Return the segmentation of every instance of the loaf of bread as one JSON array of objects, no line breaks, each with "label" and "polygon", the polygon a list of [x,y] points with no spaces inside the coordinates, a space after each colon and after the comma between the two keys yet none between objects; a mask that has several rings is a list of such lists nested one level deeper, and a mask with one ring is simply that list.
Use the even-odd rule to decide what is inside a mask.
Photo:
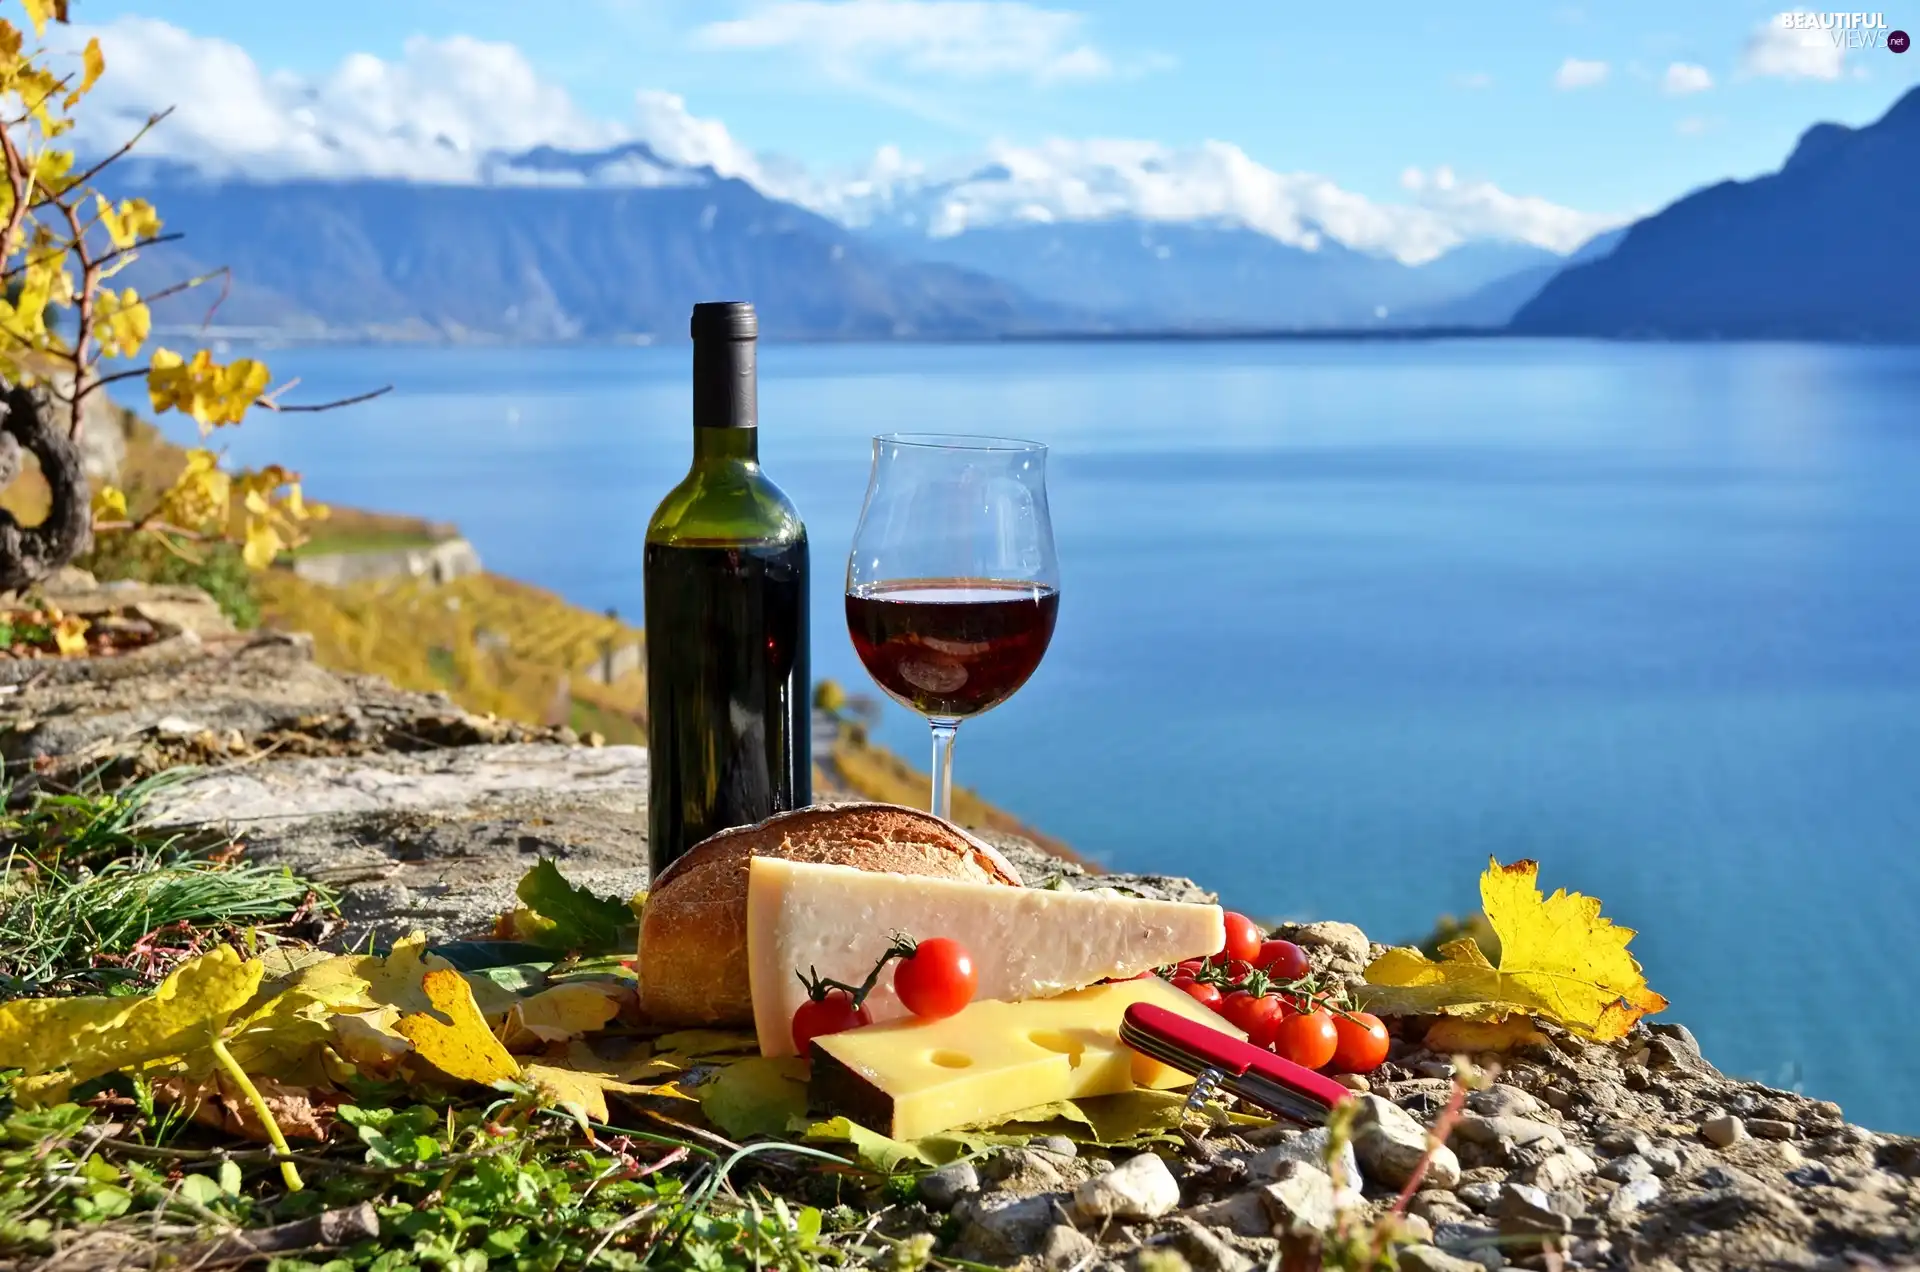
[{"label": "loaf of bread", "polygon": [[949,823],[918,810],[894,805],[863,803],[804,808],[775,816],[756,825],[723,831],[694,846],[653,881],[642,916],[639,959],[641,1005],[654,1021],[667,1024],[753,1027],[746,926],[749,861],[754,855],[847,866],[865,870],[1017,886],[1023,885],[1014,867],[995,849]]}]

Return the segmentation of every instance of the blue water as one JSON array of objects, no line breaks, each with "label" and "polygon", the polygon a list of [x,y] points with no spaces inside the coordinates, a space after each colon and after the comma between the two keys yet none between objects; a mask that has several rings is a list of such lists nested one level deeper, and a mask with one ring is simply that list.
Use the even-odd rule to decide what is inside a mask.
[{"label": "blue water", "polygon": [[[1840,1101],[1855,1119],[1920,1132],[1914,980],[1920,961],[1920,350],[1492,342],[769,347],[762,353],[763,460],[807,517],[815,548],[815,674],[867,686],[838,617],[842,572],[876,430],[1000,432],[1046,440],[1064,587],[1058,635],[1042,670],[1006,707],[961,729],[957,777],[1079,849],[1119,867],[1187,872],[1254,913],[1351,918],[1381,940],[1423,936],[1437,912],[1469,910],[1486,856],[1539,858],[1544,884],[1590,892],[1629,927],[1651,980],[1724,1068]],[[316,496],[458,522],[494,569],[639,618],[642,526],[690,452],[685,349],[313,349],[271,355],[307,399],[393,382],[393,396],[331,416],[258,416],[226,438],[238,460],[298,466]],[[918,760],[926,744],[919,720],[892,710],[880,736]]]}]

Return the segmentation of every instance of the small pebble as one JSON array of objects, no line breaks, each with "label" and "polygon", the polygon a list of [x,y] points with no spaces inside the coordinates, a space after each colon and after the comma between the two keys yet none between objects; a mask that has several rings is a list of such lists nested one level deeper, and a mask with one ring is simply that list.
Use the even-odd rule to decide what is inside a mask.
[{"label": "small pebble", "polygon": [[1501,1182],[1477,1181],[1460,1185],[1453,1195],[1473,1210],[1482,1213],[1491,1213],[1497,1204],[1502,1186]]},{"label": "small pebble", "polygon": [[1671,1176],[1680,1170],[1682,1163],[1680,1153],[1672,1146],[1664,1144],[1657,1144],[1643,1151],[1641,1155],[1650,1165],[1655,1175],[1663,1178]]},{"label": "small pebble", "polygon": [[1739,1117],[1723,1113],[1707,1119],[1701,1126],[1701,1134],[1710,1143],[1719,1148],[1727,1148],[1748,1138],[1747,1128]]},{"label": "small pebble", "polygon": [[1366,1093],[1372,1090],[1371,1085],[1366,1077],[1356,1074],[1338,1074],[1333,1077],[1333,1081],[1349,1090],[1361,1093]]},{"label": "small pebble", "polygon": [[1077,1158],[1077,1146],[1073,1140],[1063,1135],[1050,1135],[1037,1138],[1029,1142],[1029,1148],[1067,1158]]},{"label": "small pebble", "polygon": [[1653,1176],[1654,1170],[1647,1158],[1638,1153],[1630,1153],[1611,1159],[1602,1165],[1598,1173],[1602,1178],[1621,1183]]},{"label": "small pebble", "polygon": [[1663,1188],[1659,1180],[1645,1176],[1625,1183],[1607,1199],[1607,1212],[1612,1215],[1622,1215],[1631,1213],[1651,1203],[1661,1195]]},{"label": "small pebble", "polygon": [[949,1210],[964,1195],[980,1191],[980,1180],[976,1167],[972,1162],[962,1161],[943,1166],[920,1177],[917,1187],[921,1198],[930,1206],[938,1210]]},{"label": "small pebble", "polygon": [[1798,1127],[1790,1121],[1760,1118],[1756,1118],[1746,1123],[1746,1128],[1750,1134],[1758,1138],[1779,1141],[1785,1141],[1797,1139],[1799,1135]]},{"label": "small pebble", "polygon": [[1426,1077],[1438,1079],[1452,1079],[1455,1075],[1455,1066],[1450,1060],[1429,1060],[1418,1063],[1415,1067],[1415,1071]]},{"label": "small pebble", "polygon": [[1636,1128],[1611,1126],[1601,1132],[1595,1143],[1596,1148],[1605,1155],[1612,1157],[1633,1154],[1643,1156],[1652,1146],[1652,1141],[1646,1133]]},{"label": "small pebble", "polygon": [[1827,1167],[1821,1164],[1814,1163],[1797,1167],[1786,1172],[1786,1178],[1797,1185],[1804,1187],[1835,1185],[1835,1177]]},{"label": "small pebble", "polygon": [[1498,1205],[1499,1229],[1504,1236],[1565,1235],[1571,1231],[1572,1220],[1554,1208],[1546,1191],[1529,1185],[1509,1183],[1502,1191]]}]

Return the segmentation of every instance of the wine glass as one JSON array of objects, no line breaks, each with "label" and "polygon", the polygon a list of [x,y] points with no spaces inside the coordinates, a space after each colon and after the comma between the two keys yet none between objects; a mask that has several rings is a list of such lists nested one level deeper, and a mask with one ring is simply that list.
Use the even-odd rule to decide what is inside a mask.
[{"label": "wine glass", "polygon": [[1004,702],[1028,680],[1044,655],[1054,630],[1058,605],[1058,571],[1045,484],[1045,445],[1012,439],[932,434],[889,434],[875,437],[870,478],[847,569],[846,612],[853,645],[870,675],[891,698],[929,718],[933,741],[931,812],[946,820],[951,818],[951,753],[958,725]]}]

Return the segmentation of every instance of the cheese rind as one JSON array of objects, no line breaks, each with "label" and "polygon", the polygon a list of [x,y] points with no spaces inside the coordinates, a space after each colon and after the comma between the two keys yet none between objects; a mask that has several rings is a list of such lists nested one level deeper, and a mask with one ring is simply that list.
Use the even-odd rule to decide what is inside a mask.
[{"label": "cheese rind", "polygon": [[[797,973],[811,972],[848,984],[860,984],[899,931],[919,940],[940,936],[956,940],[970,952],[978,978],[975,998],[1013,1001],[1048,997],[1185,959],[1211,955],[1225,945],[1222,912],[1218,906],[1139,899],[1108,892],[1019,888],[867,871],[757,856],[749,869],[747,916],[750,985],[758,1040],[765,1056],[793,1055],[790,1021],[807,994]],[[865,1002],[875,1023],[909,1015],[894,993],[889,967]]]},{"label": "cheese rind", "polygon": [[1168,1089],[1189,1085],[1194,1078],[1142,1055],[1118,1041],[1125,1008],[1141,1001],[1165,1007],[1241,1039],[1245,1035],[1158,977],[1096,986],[1047,999],[1021,1002],[976,1001],[956,1015],[936,1022],[911,1019],[869,1026],[814,1039],[810,1096],[813,1103],[895,1138],[908,1139],[997,1118],[1052,1101],[1120,1093],[1140,1087]]}]

